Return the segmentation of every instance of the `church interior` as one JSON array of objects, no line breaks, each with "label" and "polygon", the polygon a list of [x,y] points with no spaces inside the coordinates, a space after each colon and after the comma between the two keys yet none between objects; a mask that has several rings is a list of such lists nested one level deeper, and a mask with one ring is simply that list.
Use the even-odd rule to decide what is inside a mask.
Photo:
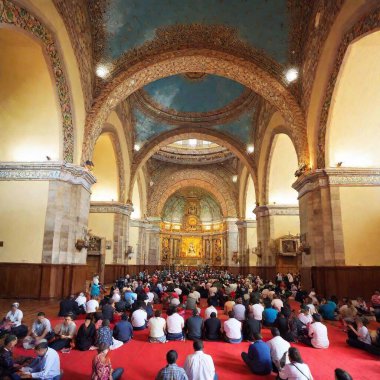
[{"label": "church interior", "polygon": [[[12,300],[32,300],[42,306],[85,290],[96,272],[102,284],[112,284],[119,277],[157,271],[188,271],[204,268],[227,271],[235,275],[257,275],[264,279],[274,279],[277,273],[300,273],[303,288],[340,297],[370,297],[379,286],[380,266],[379,246],[380,226],[380,4],[378,0],[203,0],[0,0],[0,301],[2,318]],[[358,372],[354,379],[368,379]],[[86,379],[72,375],[68,379]]]}]

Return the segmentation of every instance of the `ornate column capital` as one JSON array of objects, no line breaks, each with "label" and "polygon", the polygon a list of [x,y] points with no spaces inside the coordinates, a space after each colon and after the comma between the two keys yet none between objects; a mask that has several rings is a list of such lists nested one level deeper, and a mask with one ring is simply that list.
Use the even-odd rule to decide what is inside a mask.
[{"label": "ornate column capital", "polygon": [[130,216],[133,209],[130,204],[124,204],[119,202],[111,201],[91,201],[90,206],[90,213],[112,213],[125,215]]},{"label": "ornate column capital", "polygon": [[60,181],[83,186],[86,190],[90,192],[91,186],[96,183],[96,179],[94,175],[84,167],[72,164],[62,161],[48,161],[44,162],[0,162],[0,180],[7,181]]}]

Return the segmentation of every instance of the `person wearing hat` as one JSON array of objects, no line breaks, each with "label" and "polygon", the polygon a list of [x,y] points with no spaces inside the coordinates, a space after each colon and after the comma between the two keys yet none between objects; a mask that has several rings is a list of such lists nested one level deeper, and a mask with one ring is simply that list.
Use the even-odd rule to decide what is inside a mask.
[{"label": "person wearing hat", "polygon": [[22,325],[23,313],[19,308],[19,302],[15,302],[11,305],[11,309],[6,315],[2,325],[0,327],[0,336],[4,335],[5,333],[9,332],[14,335],[18,338],[23,338],[27,335],[28,331],[28,326]]},{"label": "person wearing hat", "polygon": [[58,353],[53,349],[48,347],[48,343],[44,341],[38,344],[35,348],[35,351],[38,357],[27,367],[22,367],[20,371],[21,371],[21,378],[36,378],[42,380],[58,380],[61,378],[60,361]]}]

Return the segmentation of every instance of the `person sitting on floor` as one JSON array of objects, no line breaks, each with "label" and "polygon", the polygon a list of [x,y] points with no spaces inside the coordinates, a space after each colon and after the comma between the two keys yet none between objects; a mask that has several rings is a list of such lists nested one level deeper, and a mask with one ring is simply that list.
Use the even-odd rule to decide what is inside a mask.
[{"label": "person sitting on floor", "polygon": [[327,331],[327,327],[321,323],[322,319],[318,313],[313,315],[314,322],[309,325],[308,332],[308,337],[302,337],[300,340],[304,343],[315,348],[322,349],[329,347],[329,341]]},{"label": "person sitting on floor", "polygon": [[233,310],[228,313],[229,318],[228,320],[224,322],[223,326],[224,334],[224,339],[229,343],[240,343],[242,340],[242,323],[235,318],[235,315]]},{"label": "person sitting on floor", "polygon": [[368,325],[368,320],[365,318],[356,318],[355,320],[357,328],[355,328],[352,324],[348,324],[348,328],[356,335],[357,339],[348,338],[347,342],[348,344],[354,347],[360,348],[364,348],[365,350],[366,346],[367,345],[372,343],[370,334],[366,326]]},{"label": "person sitting on floor", "polygon": [[323,319],[328,320],[336,320],[336,318],[335,311],[337,307],[336,303],[331,300],[328,301],[324,298],[322,298],[319,308],[319,312],[323,318]]},{"label": "person sitting on floor", "polygon": [[75,300],[75,301],[77,304],[77,309],[79,314],[86,314],[86,304],[87,300],[86,297],[82,291]]},{"label": "person sitting on floor", "polygon": [[205,310],[204,317],[206,321],[209,317],[210,318],[211,313],[214,312],[216,315],[217,317],[218,313],[218,312],[216,308],[212,305],[212,300],[210,298],[207,300],[208,306]]},{"label": "person sitting on floor", "polygon": [[217,380],[218,378],[215,372],[215,368],[213,360],[211,355],[205,354],[203,351],[204,346],[202,340],[194,340],[193,345],[194,353],[187,356],[184,366],[184,369],[189,379],[192,380],[200,379],[205,380]]},{"label": "person sitting on floor", "polygon": [[261,323],[263,316],[264,307],[261,304],[258,299],[254,298],[252,303],[253,304],[249,306],[249,315],[252,315],[254,319],[260,322]]},{"label": "person sitting on floor", "polygon": [[184,340],[184,338],[183,331],[185,322],[183,317],[177,313],[177,309],[174,307],[170,307],[167,312],[167,340]]},{"label": "person sitting on floor", "polygon": [[272,371],[272,361],[270,353],[270,349],[268,345],[264,342],[263,342],[261,334],[255,334],[253,338],[254,338],[254,343],[251,343],[248,350],[248,353],[244,352],[241,353],[241,357],[250,369],[252,373],[259,375],[269,375]]},{"label": "person sitting on floor", "polygon": [[92,296],[90,300],[86,302],[86,313],[92,315],[94,315],[97,311],[99,308],[99,303],[96,296]]},{"label": "person sitting on floor", "polygon": [[132,324],[134,330],[143,330],[147,327],[147,323],[148,317],[144,307],[144,303],[143,301],[139,301],[138,305],[138,309],[135,310],[132,314],[131,320]]},{"label": "person sitting on floor", "polygon": [[349,300],[339,308],[339,317],[344,327],[344,331],[346,331],[348,323],[353,323],[357,314],[357,310],[353,305],[351,300]]},{"label": "person sitting on floor", "polygon": [[102,323],[102,327],[99,328],[97,332],[97,344],[98,348],[101,344],[104,344],[108,346],[110,350],[114,350],[122,346],[123,344],[122,342],[113,338],[113,334],[112,331],[109,326],[110,326],[110,321],[108,320],[103,320]]},{"label": "person sitting on floor", "polygon": [[167,365],[159,371],[155,379],[156,380],[188,380],[188,377],[184,369],[178,366],[176,363],[178,356],[177,352],[174,350],[169,350],[166,355]]},{"label": "person sitting on floor", "polygon": [[270,349],[270,353],[273,365],[273,371],[279,372],[283,366],[289,362],[288,355],[288,351],[290,347],[290,344],[280,336],[280,331],[276,328],[272,326],[271,331],[273,338],[266,342]]},{"label": "person sitting on floor", "polygon": [[186,320],[185,325],[185,331],[187,334],[187,338],[191,340],[195,340],[203,338],[202,337],[203,319],[199,316],[199,312],[197,308],[193,310],[193,315]]},{"label": "person sitting on floor", "polygon": [[7,313],[0,326],[0,337],[7,333],[10,333],[18,338],[24,338],[28,333],[28,327],[22,324],[23,312],[19,308],[19,302],[14,302],[11,306],[11,310]]},{"label": "person sitting on floor", "polygon": [[102,320],[107,319],[111,322],[113,322],[114,316],[114,301],[111,297],[106,304],[102,307]]},{"label": "person sitting on floor", "polygon": [[74,320],[77,314],[79,314],[78,304],[76,303],[74,295],[71,295],[61,301],[59,307],[59,311],[58,316],[63,317],[66,315],[71,314]]},{"label": "person sitting on floor", "polygon": [[40,341],[44,339],[48,341],[48,342],[54,338],[54,333],[52,330],[51,323],[46,317],[44,312],[39,312],[37,315],[37,319],[33,323],[32,328],[28,336],[24,339],[23,344],[24,349],[34,349],[35,345],[37,345]]},{"label": "person sitting on floor", "polygon": [[206,340],[215,341],[219,340],[221,335],[221,323],[219,319],[217,317],[215,312],[212,312],[209,319],[204,320],[204,336]]},{"label": "person sitting on floor", "polygon": [[101,344],[98,348],[98,354],[94,357],[92,365],[92,373],[91,380],[116,380],[120,379],[124,371],[124,368],[119,368],[113,369],[112,364],[108,355],[110,347],[105,344]]},{"label": "person sitting on floor", "polygon": [[235,317],[238,321],[243,322],[246,318],[246,309],[244,305],[243,306],[243,301],[241,297],[240,297],[236,299],[236,303],[233,307],[233,312],[234,310]]},{"label": "person sitting on floor", "polygon": [[227,315],[228,315],[229,311],[232,311],[235,304],[235,303],[232,298],[233,297],[228,297],[228,300],[225,302],[224,307],[224,314]]},{"label": "person sitting on floor", "polygon": [[35,348],[35,350],[37,357],[29,366],[21,368],[21,378],[36,378],[42,380],[60,380],[61,376],[60,363],[60,359],[58,353],[53,349],[49,347],[47,342],[40,342]]},{"label": "person sitting on floor", "polygon": [[133,337],[133,328],[131,324],[128,320],[128,315],[124,313],[121,317],[121,321],[120,321],[116,324],[114,329],[113,332],[113,336],[115,339],[120,341],[124,343],[128,343]]},{"label": "person sitting on floor", "polygon": [[64,317],[63,323],[57,326],[56,333],[53,341],[49,345],[49,347],[57,351],[61,350],[65,348],[69,348],[72,341],[75,335],[76,331],[76,325],[73,321],[73,318],[71,314],[69,314]]},{"label": "person sitting on floor", "polygon": [[149,320],[148,324],[149,332],[149,342],[154,343],[156,342],[165,343],[167,342],[166,337],[166,321],[165,319],[161,317],[161,310],[156,310],[153,317]]},{"label": "person sitting on floor", "polygon": [[253,341],[253,338],[254,334],[258,334],[261,333],[261,321],[258,320],[254,318],[254,315],[250,314],[249,313],[248,318],[248,319],[243,322],[242,331],[243,329],[243,338],[248,341]]},{"label": "person sitting on floor", "polygon": [[298,349],[294,347],[290,347],[288,352],[289,358],[290,363],[286,364],[279,373],[279,379],[305,380],[313,380],[313,377],[309,368],[308,365],[303,362],[302,358]]},{"label": "person sitting on floor", "polygon": [[273,307],[270,303],[271,302],[266,302],[265,307],[263,313],[263,322],[264,326],[271,327],[272,327],[277,317],[278,311],[275,309]]},{"label": "person sitting on floor", "polygon": [[14,360],[13,355],[13,350],[17,343],[17,336],[10,334],[5,337],[4,341],[4,345],[0,349],[0,379],[6,379],[19,380],[20,376],[16,372],[20,370],[21,366],[28,362],[32,362],[32,358],[28,358],[22,357],[18,360]]},{"label": "person sitting on floor", "polygon": [[302,327],[298,329],[298,336],[301,337],[305,335],[307,336],[308,334],[308,328],[311,323],[312,323],[313,319],[310,313],[310,310],[308,306],[302,305],[301,304],[301,309],[299,315],[298,314],[298,319],[300,322],[300,327]]},{"label": "person sitting on floor", "polygon": [[90,316],[86,316],[84,323],[79,327],[76,337],[75,342],[75,348],[81,351],[86,351],[90,349],[92,347],[94,347],[96,340],[96,330],[95,325],[92,321],[92,319]]}]

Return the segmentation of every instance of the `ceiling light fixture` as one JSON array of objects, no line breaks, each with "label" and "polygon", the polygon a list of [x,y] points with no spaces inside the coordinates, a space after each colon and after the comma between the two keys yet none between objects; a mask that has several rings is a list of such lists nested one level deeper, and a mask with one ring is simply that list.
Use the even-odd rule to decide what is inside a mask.
[{"label": "ceiling light fixture", "polygon": [[238,176],[237,175],[233,175],[232,178],[232,180],[235,184],[238,180]]},{"label": "ceiling light fixture", "polygon": [[296,68],[291,68],[287,70],[285,74],[285,77],[288,83],[289,83],[293,82],[298,79],[299,72],[298,71]]},{"label": "ceiling light fixture", "polygon": [[103,79],[107,78],[107,77],[110,73],[110,72],[109,68],[105,65],[103,64],[99,64],[96,69],[96,75],[101,78]]},{"label": "ceiling light fixture", "polygon": [[189,139],[189,145],[193,147],[195,147],[197,144],[197,140],[195,139]]},{"label": "ceiling light fixture", "polygon": [[134,146],[134,150],[137,151],[138,151],[142,148],[141,147],[137,142]]},{"label": "ceiling light fixture", "polygon": [[251,154],[254,152],[254,146],[251,144],[247,146],[247,151],[250,155]]}]

